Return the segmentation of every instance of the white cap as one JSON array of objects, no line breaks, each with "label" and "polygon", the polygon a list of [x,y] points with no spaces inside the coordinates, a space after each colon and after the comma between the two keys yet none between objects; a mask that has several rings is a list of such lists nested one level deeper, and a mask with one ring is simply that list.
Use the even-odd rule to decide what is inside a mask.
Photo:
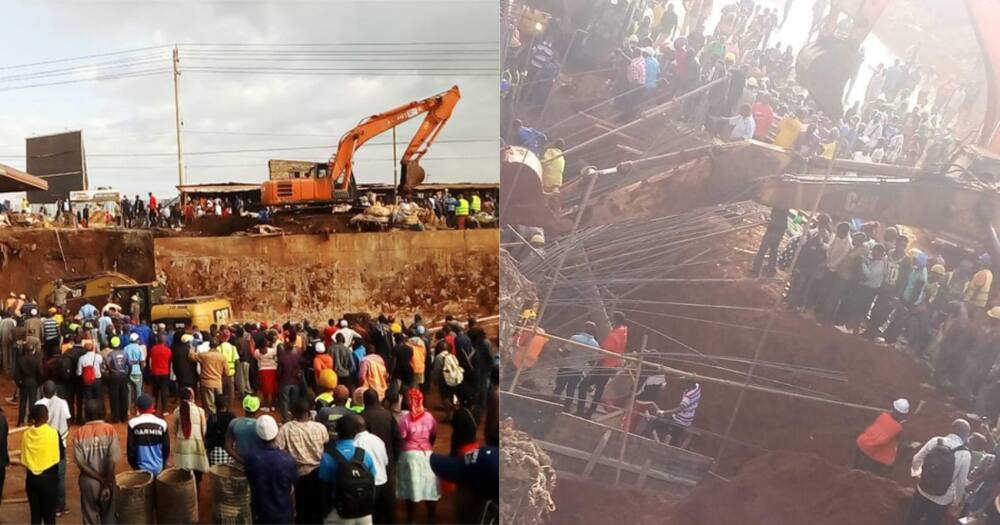
[{"label": "white cap", "polygon": [[130,341],[134,342],[139,340],[139,335],[136,333],[131,333],[130,336]]},{"label": "white cap", "polygon": [[197,348],[197,352],[202,353],[207,352],[211,349],[209,342],[205,341],[207,342],[202,342]]},{"label": "white cap", "polygon": [[342,319],[339,324],[341,328],[347,328],[348,326],[348,322],[346,319]]},{"label": "white cap", "polygon": [[31,316],[35,316],[38,315],[38,310],[33,308],[33,309],[30,310],[30,314]]},{"label": "white cap", "polygon": [[278,431],[278,425],[272,416],[268,415],[263,415],[257,418],[255,427],[257,436],[265,441],[271,441],[276,438]]},{"label": "white cap", "polygon": [[188,343],[192,341],[194,337],[190,334],[183,334],[180,339],[182,343]]},{"label": "white cap", "polygon": [[319,342],[315,343],[314,348],[317,353],[324,353],[326,352],[326,348],[324,343],[322,342]]},{"label": "white cap", "polygon": [[901,414],[908,414],[909,410],[909,404],[908,400],[904,398],[900,398],[893,402],[893,409],[897,412]]}]

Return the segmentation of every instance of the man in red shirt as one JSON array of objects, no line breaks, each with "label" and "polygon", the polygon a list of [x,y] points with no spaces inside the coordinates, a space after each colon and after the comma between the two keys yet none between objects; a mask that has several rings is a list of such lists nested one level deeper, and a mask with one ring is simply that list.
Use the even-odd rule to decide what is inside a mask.
[{"label": "man in red shirt", "polygon": [[[622,364],[622,358],[610,355],[603,354],[580,383],[577,390],[577,397],[579,401],[577,415],[589,419],[593,416],[603,396],[605,387],[611,378],[616,374],[618,369]],[[620,312],[614,312],[611,317],[613,328],[609,334],[602,340],[600,345],[602,349],[621,355],[625,353],[627,342],[627,327],[625,323],[625,316]],[[588,406],[587,399],[590,387],[594,387],[594,394]]]},{"label": "man in red shirt", "polygon": [[752,114],[756,125],[753,137],[755,140],[766,141],[769,132],[774,120],[774,111],[770,104],[771,100],[770,95],[766,93],[761,93],[752,107]]},{"label": "man in red shirt", "polygon": [[171,349],[165,344],[166,340],[165,335],[160,334],[157,338],[157,344],[152,347],[149,352],[149,366],[152,379],[153,393],[157,406],[161,413],[167,413],[167,407],[169,391],[169,386],[170,370],[172,355]]}]

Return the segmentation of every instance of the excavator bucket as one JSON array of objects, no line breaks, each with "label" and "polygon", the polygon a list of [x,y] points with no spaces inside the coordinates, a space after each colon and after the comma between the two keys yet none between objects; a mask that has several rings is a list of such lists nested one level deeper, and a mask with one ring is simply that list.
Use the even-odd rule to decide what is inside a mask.
[{"label": "excavator bucket", "polygon": [[843,114],[842,101],[846,84],[855,70],[860,56],[857,46],[846,40],[831,36],[819,38],[803,47],[796,60],[796,81],[808,90],[811,97],[830,118],[837,119]]},{"label": "excavator bucket", "polygon": [[398,190],[400,194],[407,195],[411,193],[413,189],[424,181],[425,177],[425,171],[416,159],[401,165],[401,176]]}]

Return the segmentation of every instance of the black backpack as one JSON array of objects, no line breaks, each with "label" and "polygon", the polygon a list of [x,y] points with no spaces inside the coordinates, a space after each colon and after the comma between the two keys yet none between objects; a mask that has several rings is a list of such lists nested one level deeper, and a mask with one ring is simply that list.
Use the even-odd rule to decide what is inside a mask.
[{"label": "black backpack", "polygon": [[941,438],[937,438],[937,443],[926,455],[923,462],[919,484],[920,489],[926,494],[932,496],[942,496],[946,494],[953,481],[955,465],[955,453],[960,450],[967,450],[966,446],[960,446],[953,449],[946,446]]},{"label": "black backpack", "polygon": [[338,462],[337,478],[334,493],[334,506],[339,517],[343,519],[351,519],[372,515],[375,504],[375,487],[374,476],[364,465],[365,450],[357,446],[353,456],[349,462],[337,449],[331,450],[333,458]]}]

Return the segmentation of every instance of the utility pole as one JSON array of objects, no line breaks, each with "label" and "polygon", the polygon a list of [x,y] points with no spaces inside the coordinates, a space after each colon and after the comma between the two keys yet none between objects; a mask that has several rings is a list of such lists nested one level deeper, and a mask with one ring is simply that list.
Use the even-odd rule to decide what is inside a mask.
[{"label": "utility pole", "polygon": [[176,135],[177,157],[178,185],[185,185],[185,180],[183,162],[183,157],[181,137],[181,124],[179,104],[179,86],[178,81],[180,74],[178,69],[179,59],[178,49],[175,45],[172,54],[173,80],[175,105],[175,121]]},{"label": "utility pole", "polygon": [[393,170],[394,174],[393,193],[393,200],[395,204],[395,202],[398,195],[398,172],[399,168],[397,160],[396,126],[392,127],[393,147]]}]

